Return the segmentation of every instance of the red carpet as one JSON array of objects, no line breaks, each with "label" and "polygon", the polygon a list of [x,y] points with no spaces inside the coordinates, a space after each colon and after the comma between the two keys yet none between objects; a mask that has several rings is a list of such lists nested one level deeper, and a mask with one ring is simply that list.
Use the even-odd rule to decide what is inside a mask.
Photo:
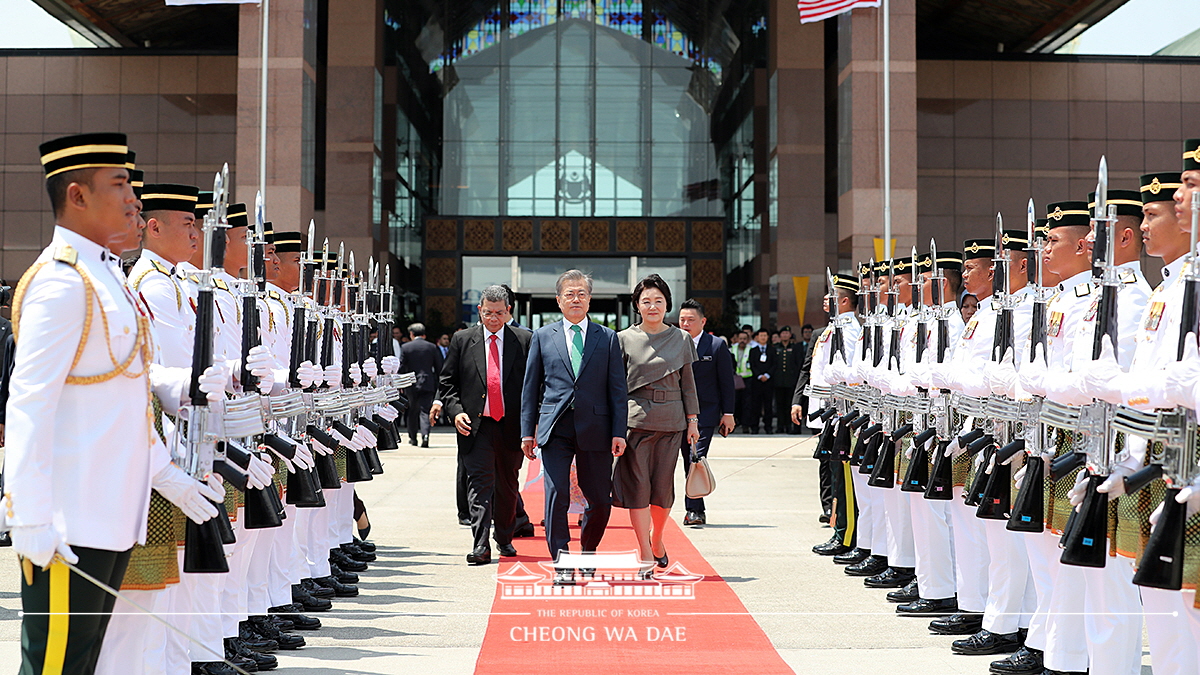
[{"label": "red carpet", "polygon": [[[674,673],[728,675],[735,673],[793,674],[736,595],[686,538],[674,513],[664,540],[676,576],[661,583],[623,580],[572,587],[553,587],[549,579],[552,573],[540,564],[550,562],[541,526],[536,538],[514,540],[520,556],[499,561],[496,598],[476,666],[476,674],[517,673],[632,675]],[[625,510],[614,508],[601,548],[604,553],[636,551],[636,542]],[[523,492],[526,507],[533,523],[542,520],[544,498],[540,483]],[[577,515],[571,514],[572,549],[578,551]],[[571,597],[555,597],[555,593],[568,593]]]}]

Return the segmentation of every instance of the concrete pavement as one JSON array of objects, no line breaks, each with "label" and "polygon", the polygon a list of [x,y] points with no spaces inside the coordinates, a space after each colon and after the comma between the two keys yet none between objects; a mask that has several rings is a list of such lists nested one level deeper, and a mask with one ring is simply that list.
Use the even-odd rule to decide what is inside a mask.
[{"label": "concrete pavement", "polygon": [[[788,663],[798,673],[844,673],[847,662],[870,672],[908,673],[985,674],[992,657],[955,656],[948,649],[953,638],[928,634],[926,620],[897,617],[881,591],[868,589],[828,560],[810,553],[811,545],[827,540],[831,531],[818,523],[817,464],[811,456],[815,437],[737,435],[715,440],[709,457],[719,486],[707,500],[708,526],[685,529],[689,538],[730,585]],[[370,538],[377,543],[379,558],[361,578],[359,597],[335,602],[334,611],[318,615],[326,627],[305,635],[309,646],[296,652],[278,654],[282,673],[305,674],[472,673],[495,593],[495,566],[469,567],[463,558],[470,549],[470,531],[457,525],[454,491],[455,443],[450,432],[435,433],[427,450],[404,445],[400,450],[382,453],[386,473],[357,487],[374,523]],[[10,549],[0,549],[0,668],[15,668],[19,661],[18,568]],[[682,518],[682,473],[673,517]]]}]

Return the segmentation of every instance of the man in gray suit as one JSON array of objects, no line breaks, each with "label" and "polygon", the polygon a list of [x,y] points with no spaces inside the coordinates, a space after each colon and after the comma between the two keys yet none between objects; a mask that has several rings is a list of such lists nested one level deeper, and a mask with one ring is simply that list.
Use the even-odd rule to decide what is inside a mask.
[{"label": "man in gray suit", "polygon": [[[613,458],[624,454],[627,425],[627,389],[623,353],[615,331],[588,321],[592,282],[591,277],[575,269],[562,274],[556,284],[556,298],[564,319],[534,331],[530,344],[521,403],[522,451],[532,460],[536,446],[540,447],[545,476],[545,515],[547,544],[552,557],[569,550],[568,510],[570,503],[570,468],[574,459],[579,487],[589,503],[581,524],[581,547],[584,552],[597,550],[611,513],[612,470]],[[555,584],[574,584],[574,574],[567,569],[556,572]]]},{"label": "man in gray suit", "polygon": [[422,323],[414,323],[408,328],[411,341],[402,345],[400,355],[400,373],[416,373],[416,383],[409,389],[408,430],[411,445],[417,445],[417,435],[419,430],[421,437],[421,447],[429,447],[429,432],[430,426],[429,415],[438,385],[438,378],[443,362],[442,353],[438,347],[425,339],[426,329]]}]

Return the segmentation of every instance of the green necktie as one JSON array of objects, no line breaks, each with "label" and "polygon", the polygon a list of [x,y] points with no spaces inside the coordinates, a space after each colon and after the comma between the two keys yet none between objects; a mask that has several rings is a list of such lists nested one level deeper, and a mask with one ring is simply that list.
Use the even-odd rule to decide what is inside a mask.
[{"label": "green necktie", "polygon": [[572,338],[570,354],[571,365],[573,370],[573,374],[578,377],[582,359],[583,351],[583,342],[581,328],[577,324],[570,327],[574,334]]}]

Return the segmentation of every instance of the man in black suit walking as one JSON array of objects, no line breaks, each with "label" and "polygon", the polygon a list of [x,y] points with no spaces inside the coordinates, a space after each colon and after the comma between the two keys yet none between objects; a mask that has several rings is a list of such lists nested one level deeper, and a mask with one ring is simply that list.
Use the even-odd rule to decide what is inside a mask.
[{"label": "man in black suit walking", "polygon": [[748,413],[746,415],[746,425],[750,434],[757,433],[760,417],[766,434],[772,434],[774,391],[774,384],[770,380],[774,362],[774,354],[769,341],[769,332],[764,328],[760,328],[754,335],[750,345],[749,366],[753,374],[748,383],[750,392]]},{"label": "man in black suit walking", "polygon": [[[698,360],[691,365],[700,402],[699,425],[699,439],[696,445],[698,457],[706,457],[714,432],[718,430],[723,437],[731,433],[735,425],[734,411],[735,399],[733,359],[728,347],[722,341],[715,338],[704,330],[706,323],[702,305],[693,299],[688,299],[681,304],[679,316],[679,327],[691,336],[697,347]],[[685,498],[686,514],[683,520],[683,525],[704,525],[706,521],[704,499]],[[692,465],[691,450],[685,443],[682,449],[685,477]]]},{"label": "man in black suit walking", "polygon": [[411,341],[402,345],[400,355],[400,372],[404,373],[411,372],[416,374],[416,383],[409,389],[408,430],[411,445],[417,445],[417,435],[419,430],[421,437],[421,446],[428,448],[429,424],[429,414],[438,384],[438,376],[443,364],[442,354],[438,347],[425,339],[426,333],[425,326],[419,322],[409,326]]},{"label": "man in black suit walking", "polygon": [[510,310],[507,293],[497,284],[482,291],[479,307],[481,324],[455,333],[450,342],[440,376],[439,399],[434,405],[434,415],[444,407],[458,434],[458,451],[467,475],[469,508],[475,547],[466,558],[471,565],[487,564],[492,560],[488,540],[493,526],[500,556],[516,556],[516,549],[512,545],[519,487],[519,474],[523,456],[520,447],[520,412],[522,388],[531,332],[506,325]]}]

